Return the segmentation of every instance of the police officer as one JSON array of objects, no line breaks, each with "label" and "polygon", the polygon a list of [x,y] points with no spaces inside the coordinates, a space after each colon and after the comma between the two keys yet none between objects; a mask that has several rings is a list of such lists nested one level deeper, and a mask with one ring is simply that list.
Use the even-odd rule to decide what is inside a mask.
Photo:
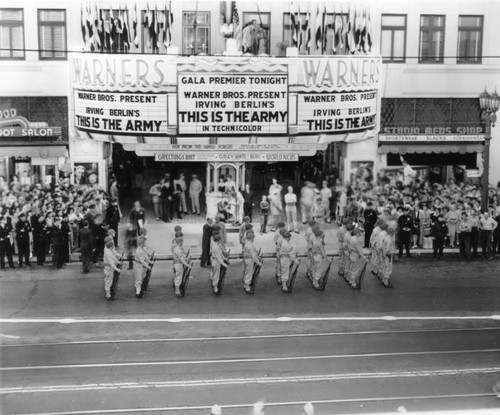
[{"label": "police officer", "polygon": [[62,229],[61,226],[61,218],[55,217],[54,224],[51,228],[51,233],[53,254],[52,257],[53,269],[61,269],[63,264],[62,259],[62,250],[64,242]]},{"label": "police officer", "polygon": [[7,220],[5,216],[0,216],[0,268],[3,269],[5,268],[5,256],[7,257],[10,268],[15,268],[14,266],[12,254],[12,249],[10,241],[11,233],[7,225]]},{"label": "police officer", "polygon": [[174,285],[175,291],[175,296],[180,297],[181,295],[180,286],[182,282],[182,278],[184,269],[184,266],[190,268],[192,267],[187,257],[183,247],[183,236],[177,236],[175,240],[175,246],[173,250]]},{"label": "police officer", "polygon": [[413,227],[413,220],[409,214],[410,210],[409,206],[405,206],[403,210],[403,214],[398,218],[399,245],[399,258],[403,257],[403,249],[405,248],[407,257],[413,257],[410,253],[410,249]]},{"label": "police officer", "polygon": [[37,214],[32,216],[33,241],[33,245],[34,251],[38,265],[43,266],[46,259],[46,240],[48,231],[46,222],[45,217],[41,214]]},{"label": "police officer", "polygon": [[32,231],[31,226],[27,220],[25,213],[21,213],[15,227],[16,229],[16,236],[18,251],[19,267],[23,267],[23,262],[25,262],[26,266],[31,266],[29,258],[30,256],[30,232]]},{"label": "police officer", "polygon": [[246,293],[252,293],[250,285],[252,281],[253,275],[254,265],[262,266],[261,258],[259,258],[257,250],[254,244],[255,236],[254,232],[247,232],[245,236],[246,240],[243,250],[243,271],[244,289]]}]

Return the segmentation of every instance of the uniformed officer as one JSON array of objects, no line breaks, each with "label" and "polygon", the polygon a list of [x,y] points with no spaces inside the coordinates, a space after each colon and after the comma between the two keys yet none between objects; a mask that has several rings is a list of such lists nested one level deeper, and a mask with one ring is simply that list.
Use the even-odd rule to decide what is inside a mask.
[{"label": "uniformed officer", "polygon": [[184,265],[186,267],[191,268],[191,265],[187,257],[183,247],[183,236],[178,236],[175,240],[175,247],[173,253],[174,280],[175,296],[180,297],[181,295],[180,286],[182,282],[182,278],[184,269]]},{"label": "uniformed officer", "polygon": [[378,276],[378,266],[380,257],[378,243],[378,238],[381,231],[381,225],[384,223],[382,219],[377,219],[369,240],[370,254],[371,273]]},{"label": "uniformed officer", "polygon": [[37,214],[32,217],[33,241],[33,245],[34,253],[36,257],[37,265],[44,265],[46,258],[46,240],[48,231],[46,222],[45,217],[41,214]]},{"label": "uniformed officer", "polygon": [[213,242],[211,252],[211,264],[212,262],[210,277],[212,283],[214,295],[218,293],[218,285],[221,271],[221,267],[228,268],[228,263],[225,258],[223,249],[221,245],[221,237],[218,233],[213,236]]},{"label": "uniformed officer", "polygon": [[137,248],[134,257],[134,261],[136,265],[135,270],[135,283],[136,297],[140,297],[142,283],[145,276],[146,270],[151,269],[151,262],[149,258],[149,254],[145,248],[146,240],[145,236],[140,236],[137,241]]},{"label": "uniformed officer", "polygon": [[259,258],[257,250],[254,244],[255,236],[254,232],[246,232],[246,240],[243,251],[243,272],[244,288],[245,292],[250,293],[252,292],[250,285],[253,277],[254,264],[257,264],[258,266],[262,266],[262,262],[261,258]]},{"label": "uniformed officer", "polygon": [[115,271],[120,272],[120,269],[118,267],[119,261],[117,257],[114,243],[112,237],[107,237],[105,242],[105,246],[103,258],[104,262],[104,287],[106,298],[107,300],[111,300],[111,288],[113,280],[113,276]]},{"label": "uniformed officer", "polygon": [[403,214],[398,218],[398,223],[399,245],[399,258],[403,257],[403,250],[405,248],[407,257],[413,257],[410,253],[410,249],[413,227],[414,225],[412,217],[409,214],[410,210],[409,206],[405,206],[403,210]]},{"label": "uniformed officer", "polygon": [[12,254],[12,249],[10,240],[11,236],[11,232],[7,226],[7,220],[5,216],[0,216],[0,268],[3,269],[5,268],[5,257],[7,257],[8,263],[10,268],[15,268],[14,266]]},{"label": "uniformed officer", "polygon": [[281,276],[282,292],[288,292],[287,283],[290,277],[290,267],[292,262],[296,260],[296,255],[294,252],[290,243],[291,239],[291,233],[285,230],[279,249],[279,253],[281,272]]},{"label": "uniformed officer", "polygon": [[16,231],[16,238],[18,249],[19,267],[23,267],[23,262],[25,262],[26,266],[31,266],[29,258],[30,256],[30,232],[32,231],[31,226],[27,220],[25,213],[21,213],[15,227]]},{"label": "uniformed officer", "polygon": [[319,280],[321,279],[323,271],[323,262],[326,258],[326,253],[324,247],[324,234],[318,227],[314,233],[314,238],[311,238],[311,243],[310,250],[311,248],[312,270],[312,284],[315,289],[320,289]]}]

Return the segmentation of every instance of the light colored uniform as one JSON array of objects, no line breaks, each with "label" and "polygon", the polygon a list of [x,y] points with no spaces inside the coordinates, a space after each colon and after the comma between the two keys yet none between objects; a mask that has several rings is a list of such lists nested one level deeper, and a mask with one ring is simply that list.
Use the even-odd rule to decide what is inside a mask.
[{"label": "light colored uniform", "polygon": [[195,178],[191,180],[189,188],[189,195],[191,202],[193,213],[195,213],[199,214],[200,212],[200,203],[199,196],[202,191],[203,187],[201,181],[196,178]]},{"label": "light colored uniform", "polygon": [[109,296],[110,294],[110,290],[112,283],[113,279],[113,275],[116,267],[118,266],[119,262],[114,252],[105,246],[104,250],[104,254],[103,258],[104,262],[104,287],[106,295]]},{"label": "light colored uniform", "polygon": [[280,245],[279,252],[281,272],[281,281],[284,287],[290,276],[290,266],[293,260],[295,260],[296,256],[292,249],[290,242],[282,237],[282,241]]},{"label": "light colored uniform", "polygon": [[312,264],[312,276],[314,284],[318,282],[322,276],[322,270],[323,260],[325,259],[326,255],[323,242],[320,238],[314,236],[310,238],[311,242]]},{"label": "light colored uniform", "polygon": [[344,267],[344,275],[346,279],[350,282],[351,280],[351,265],[349,248],[350,240],[352,236],[351,232],[347,231],[344,234],[342,246],[343,251]]},{"label": "light colored uniform", "polygon": [[378,226],[376,226],[373,230],[373,231],[370,238],[370,251],[371,255],[370,258],[370,262],[372,269],[374,273],[378,274],[378,267],[380,258],[378,242],[378,237],[380,233],[383,230]]},{"label": "light colored uniform", "polygon": [[294,231],[298,231],[297,218],[297,196],[292,193],[287,193],[284,197],[285,202],[285,206],[287,225],[288,231],[290,231],[292,226]]},{"label": "light colored uniform", "polygon": [[243,251],[243,277],[245,285],[250,285],[252,280],[253,275],[254,263],[260,263],[260,259],[259,259],[257,250],[253,242],[248,239],[245,243]]},{"label": "light colored uniform", "polygon": [[344,242],[344,237],[347,231],[347,230],[343,224],[339,229],[337,233],[337,237],[339,244],[339,272],[338,270],[339,275],[343,276],[344,275],[345,263],[345,258],[343,246]]},{"label": "light colored uniform", "polygon": [[283,239],[282,234],[281,236],[280,232],[278,228],[275,232],[274,237],[275,246],[277,258],[276,256],[276,275],[279,279],[281,277],[281,273],[280,254],[280,250]]},{"label": "light colored uniform", "polygon": [[384,283],[388,285],[390,276],[393,270],[392,251],[393,241],[392,237],[385,231],[381,231],[378,236],[379,258],[379,275]]},{"label": "light colored uniform", "polygon": [[210,279],[211,277],[213,287],[217,287],[218,283],[219,283],[221,267],[224,266],[221,264],[225,263],[225,259],[221,245],[218,242],[214,242],[212,246],[211,253],[211,272]]},{"label": "light colored uniform", "polygon": [[189,263],[185,253],[182,246],[177,243],[173,251],[173,256],[174,278],[174,284],[176,289],[179,288],[182,281],[183,270],[183,266],[189,266]]},{"label": "light colored uniform", "polygon": [[349,268],[350,270],[349,275],[350,279],[349,280],[353,287],[357,286],[358,282],[365,271],[366,264],[366,260],[364,257],[363,250],[357,236],[353,235],[349,239],[348,249],[349,251],[349,260],[350,264]]},{"label": "light colored uniform", "polygon": [[141,289],[143,279],[144,279],[149,262],[148,259],[149,255],[144,247],[138,247],[135,253],[134,260],[137,266],[134,268],[135,276],[135,282],[136,294],[139,294]]},{"label": "light colored uniform", "polygon": [[308,227],[305,232],[306,245],[307,251],[306,268],[306,272],[308,276],[312,276],[312,258],[311,243],[311,239],[314,238],[314,234],[311,227]]}]

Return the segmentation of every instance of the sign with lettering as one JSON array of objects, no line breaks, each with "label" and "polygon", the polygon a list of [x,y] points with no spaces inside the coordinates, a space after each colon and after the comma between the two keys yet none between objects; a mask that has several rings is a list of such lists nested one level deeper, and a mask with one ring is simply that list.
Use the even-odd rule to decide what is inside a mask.
[{"label": "sign with lettering", "polygon": [[379,135],[379,142],[484,142],[484,136],[480,135],[400,135]]},{"label": "sign with lettering", "polygon": [[451,126],[442,127],[430,126],[401,126],[383,127],[382,132],[388,135],[446,135],[450,134],[461,135],[471,135],[484,134],[484,127],[479,125],[461,125],[457,123]]},{"label": "sign with lettering", "polygon": [[299,133],[322,132],[340,132],[362,130],[372,128],[376,125],[377,99],[377,90],[370,90],[372,91],[345,93],[330,93],[298,94],[298,129]]},{"label": "sign with lettering", "polygon": [[95,92],[76,89],[74,93],[75,101],[75,126],[79,129],[99,132],[103,133],[124,134],[145,135],[166,134],[167,128],[167,98],[165,94],[126,93]]},{"label": "sign with lettering", "polygon": [[286,134],[288,130],[288,76],[285,68],[278,64],[275,71],[270,73],[249,71],[241,72],[230,71],[202,72],[196,70],[196,65],[186,65],[179,66],[178,73],[178,128],[179,134],[236,135]]},{"label": "sign with lettering", "polygon": [[12,137],[16,138],[23,137],[54,137],[61,138],[62,134],[62,130],[61,127],[50,126],[45,122],[30,122],[24,117],[17,115],[17,110],[14,108],[9,108],[0,111],[0,137]]},{"label": "sign with lettering", "polygon": [[277,152],[281,151],[296,152],[309,152],[313,146],[312,144],[277,144],[273,143],[261,144],[248,144],[244,143],[224,144],[173,144],[163,143],[161,144],[141,144],[141,148],[148,151],[155,151],[159,152],[168,151],[244,151],[258,152],[263,151],[273,151]]},{"label": "sign with lettering", "polygon": [[205,152],[201,153],[191,152],[164,152],[162,153],[155,153],[155,161],[161,162],[174,161],[224,161],[231,162],[242,161],[246,162],[261,161],[269,162],[286,161],[298,161],[299,157],[297,153],[274,153],[269,152],[263,153],[241,152],[224,152],[220,153],[214,152]]}]

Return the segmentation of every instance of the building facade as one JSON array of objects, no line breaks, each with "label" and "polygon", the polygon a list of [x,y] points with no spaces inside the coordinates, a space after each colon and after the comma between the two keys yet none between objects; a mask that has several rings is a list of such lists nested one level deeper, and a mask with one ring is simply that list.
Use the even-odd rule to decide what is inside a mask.
[{"label": "building facade", "polygon": [[[478,96],[486,87],[491,93],[500,82],[499,29],[493,17],[500,14],[500,4],[494,0],[401,2],[388,0],[344,3],[318,2],[193,2],[183,1],[69,2],[60,0],[20,1],[16,3],[0,0],[0,107],[2,114],[0,153],[0,176],[10,177],[15,174],[33,181],[55,181],[62,173],[75,182],[93,179],[106,188],[116,146],[163,166],[178,162],[200,163],[206,173],[206,189],[215,188],[220,166],[228,165],[242,187],[251,176],[245,167],[263,164],[299,162],[321,152],[325,169],[335,160],[344,181],[353,181],[360,170],[385,175],[398,168],[403,157],[431,181],[445,181],[452,177],[472,180],[481,175],[484,133]],[[500,165],[492,163],[500,150],[499,127],[492,129],[490,184],[500,182]]]}]

